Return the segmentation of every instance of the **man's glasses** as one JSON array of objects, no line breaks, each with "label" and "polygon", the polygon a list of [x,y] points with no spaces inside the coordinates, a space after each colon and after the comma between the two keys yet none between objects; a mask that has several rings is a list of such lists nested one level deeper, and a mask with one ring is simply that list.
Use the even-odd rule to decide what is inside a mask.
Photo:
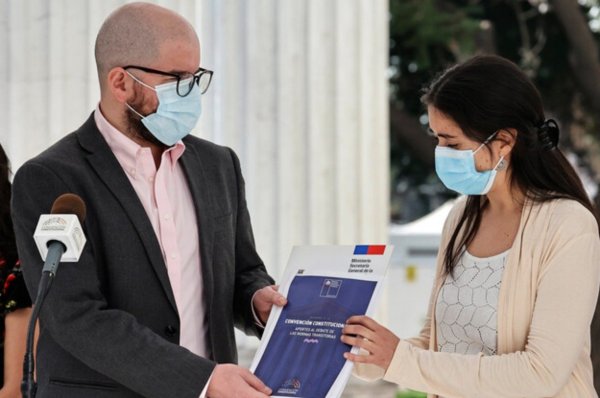
[{"label": "man's glasses", "polygon": [[132,65],[124,66],[123,69],[134,68],[145,72],[168,76],[175,78],[177,82],[177,94],[182,97],[186,97],[191,91],[195,83],[199,86],[201,94],[203,94],[207,91],[212,79],[213,71],[205,69],[200,67],[195,73],[186,72],[178,74],[166,72],[144,67]]}]

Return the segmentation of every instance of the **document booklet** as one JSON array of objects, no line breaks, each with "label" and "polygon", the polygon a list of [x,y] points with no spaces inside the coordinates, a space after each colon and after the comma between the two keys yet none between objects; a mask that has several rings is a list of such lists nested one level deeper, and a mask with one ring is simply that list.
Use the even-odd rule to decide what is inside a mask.
[{"label": "document booklet", "polygon": [[[314,246],[294,247],[280,285],[280,291],[289,301],[284,308],[274,307],[268,320],[262,340],[250,370],[274,391],[272,397],[335,398],[340,396],[351,374],[353,364],[342,356],[352,348],[340,341],[341,333],[347,319],[354,315],[367,315],[372,316],[393,249],[390,245],[360,245],[356,246]],[[351,350],[357,354],[358,349]]]}]

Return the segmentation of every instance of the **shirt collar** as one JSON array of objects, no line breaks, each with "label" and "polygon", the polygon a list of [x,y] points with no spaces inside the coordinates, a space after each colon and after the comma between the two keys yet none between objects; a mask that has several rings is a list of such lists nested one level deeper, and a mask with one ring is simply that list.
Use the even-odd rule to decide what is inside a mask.
[{"label": "shirt collar", "polygon": [[[148,168],[148,161],[143,158],[152,157],[150,148],[141,146],[111,124],[104,116],[98,104],[94,113],[94,118],[98,129],[123,168],[129,174],[134,178],[139,174],[154,174],[157,168],[153,167],[153,173]],[[186,148],[183,142],[180,139],[176,144],[164,151],[162,158],[161,167],[166,159],[172,170],[176,167],[178,161],[183,154]]]}]

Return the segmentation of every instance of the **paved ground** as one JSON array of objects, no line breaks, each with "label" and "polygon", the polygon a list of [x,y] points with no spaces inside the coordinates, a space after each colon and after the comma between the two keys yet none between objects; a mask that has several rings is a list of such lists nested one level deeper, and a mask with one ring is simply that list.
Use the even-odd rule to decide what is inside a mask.
[{"label": "paved ground", "polygon": [[[355,377],[352,376],[341,398],[395,398],[397,391],[397,386],[386,382],[366,383]],[[249,367],[253,357],[254,357],[254,349],[239,349],[239,362],[241,366]]]},{"label": "paved ground", "polygon": [[380,398],[395,398],[398,390],[396,385],[382,381],[374,383],[370,383],[364,382],[354,377],[352,377],[343,394],[342,395],[343,398],[371,398],[375,397]]}]

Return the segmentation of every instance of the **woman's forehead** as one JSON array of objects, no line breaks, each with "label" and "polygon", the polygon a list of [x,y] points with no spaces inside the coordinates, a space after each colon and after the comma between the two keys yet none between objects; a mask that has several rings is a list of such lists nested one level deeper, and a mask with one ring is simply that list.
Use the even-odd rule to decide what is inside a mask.
[{"label": "woman's forehead", "polygon": [[448,134],[459,135],[457,134],[463,135],[462,129],[458,125],[455,121],[436,108],[430,105],[428,108],[428,118],[429,126],[433,133],[438,134]]}]

